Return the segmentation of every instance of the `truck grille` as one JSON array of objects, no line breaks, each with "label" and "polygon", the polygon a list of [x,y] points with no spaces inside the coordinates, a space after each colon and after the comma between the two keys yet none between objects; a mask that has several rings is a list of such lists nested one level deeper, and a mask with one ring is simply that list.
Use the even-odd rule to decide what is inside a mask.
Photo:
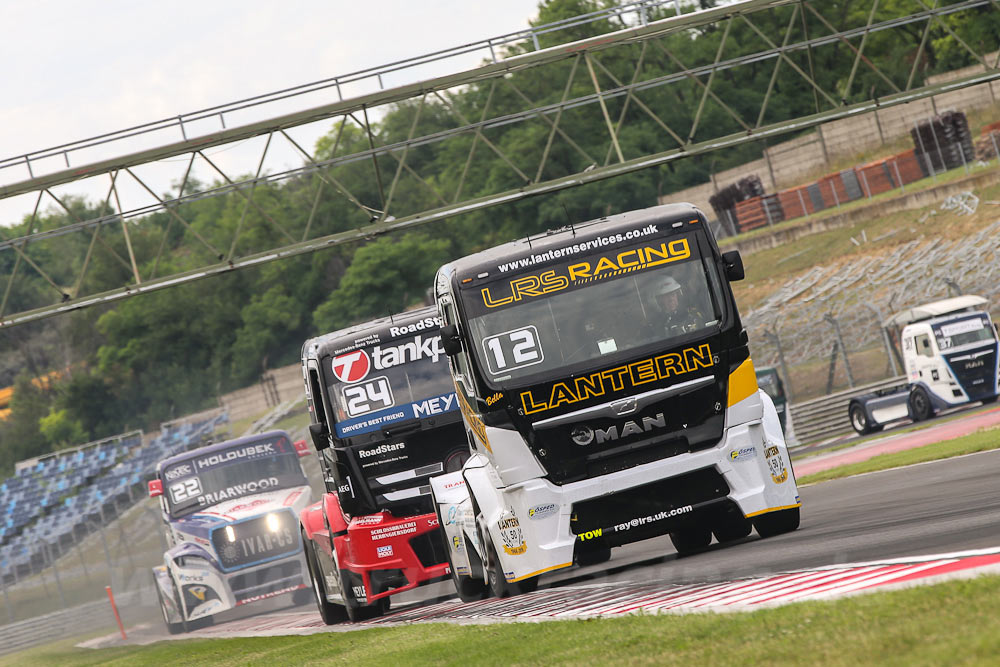
[{"label": "truck grille", "polygon": [[297,522],[291,511],[278,511],[267,515],[232,524],[214,529],[211,538],[224,570],[228,571],[298,552],[301,548]]}]

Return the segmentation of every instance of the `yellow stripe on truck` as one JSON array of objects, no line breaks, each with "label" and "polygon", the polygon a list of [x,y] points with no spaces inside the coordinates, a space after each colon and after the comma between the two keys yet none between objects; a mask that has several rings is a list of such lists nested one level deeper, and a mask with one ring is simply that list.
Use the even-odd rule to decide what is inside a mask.
[{"label": "yellow stripe on truck", "polygon": [[728,400],[727,405],[730,407],[754,394],[758,389],[754,366],[749,356],[737,369],[730,374],[728,385]]}]

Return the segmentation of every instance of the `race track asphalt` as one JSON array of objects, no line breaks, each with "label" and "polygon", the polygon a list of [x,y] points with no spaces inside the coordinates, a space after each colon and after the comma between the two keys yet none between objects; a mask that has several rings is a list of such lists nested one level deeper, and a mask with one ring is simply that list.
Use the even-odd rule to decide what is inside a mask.
[{"label": "race track asphalt", "polygon": [[[539,592],[597,584],[650,584],[665,585],[722,582],[817,567],[1000,547],[1000,450],[996,450],[801,487],[802,521],[799,531],[762,540],[755,534],[724,547],[714,543],[704,551],[683,558],[678,557],[666,536],[614,549],[611,561],[601,565],[568,569],[542,578]],[[263,613],[218,622],[214,627],[191,634],[212,637],[308,633],[326,630],[313,606],[289,607],[278,598],[255,610]],[[421,603],[440,602],[452,596],[450,583],[437,583],[393,599],[393,612],[411,610]],[[130,641],[144,643],[169,638],[158,624],[130,630]],[[112,645],[121,640],[109,635],[108,642],[94,645]],[[335,626],[328,629],[343,631],[359,626]]]}]

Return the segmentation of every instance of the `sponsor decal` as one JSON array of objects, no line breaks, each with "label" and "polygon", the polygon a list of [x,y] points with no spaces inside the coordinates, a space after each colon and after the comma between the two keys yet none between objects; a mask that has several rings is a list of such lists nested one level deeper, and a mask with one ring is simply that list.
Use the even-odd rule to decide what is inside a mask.
[{"label": "sponsor decal", "polygon": [[554,514],[558,511],[558,505],[552,503],[537,505],[528,509],[528,514],[530,520],[539,520]]},{"label": "sponsor decal", "polygon": [[606,429],[594,429],[585,425],[575,427],[571,433],[572,441],[581,446],[587,446],[596,439],[597,444],[602,444],[609,441],[613,441],[633,435],[645,433],[655,429],[666,428],[665,415],[661,412],[654,417],[643,417],[640,423],[632,420],[626,421],[619,434],[618,425],[613,425]]},{"label": "sponsor decal", "polygon": [[262,456],[268,456],[281,453],[275,450],[274,443],[269,442],[255,445],[250,445],[240,448],[217,453],[197,460],[196,465],[198,470],[210,467],[244,458],[254,458]]},{"label": "sponsor decal", "polygon": [[413,418],[422,418],[445,413],[457,409],[457,395],[453,392],[451,393],[428,399],[412,404],[413,414]]},{"label": "sponsor decal", "polygon": [[446,483],[443,488],[447,490],[466,485],[464,479],[456,481]]},{"label": "sponsor decal", "polygon": [[[200,583],[205,581],[205,574],[192,575],[181,573],[178,575],[178,579],[182,582],[189,582]],[[202,590],[202,596],[205,594]]]},{"label": "sponsor decal", "polygon": [[373,449],[367,450],[357,450],[360,458],[363,459],[388,453],[399,451],[405,449],[406,445],[403,441],[398,443],[387,443],[380,445]]},{"label": "sponsor decal", "polygon": [[780,454],[779,449],[775,446],[770,446],[765,451],[765,455],[772,480],[777,484],[784,483],[788,478],[788,471]]},{"label": "sponsor decal", "polygon": [[265,499],[257,499],[251,502],[236,505],[226,510],[227,513],[233,513],[254,508],[263,505],[269,504],[272,501]]},{"label": "sponsor decal", "polygon": [[581,253],[649,235],[658,233],[658,227],[653,223],[643,228],[598,238],[585,242],[573,244],[564,248],[553,249],[544,253],[536,254],[511,262],[498,265],[498,270],[505,272],[529,267],[536,264]]},{"label": "sponsor decal", "polygon": [[415,533],[417,530],[417,525],[416,521],[410,521],[405,523],[392,525],[386,527],[373,529],[370,533],[372,541],[375,541],[392,538]]},{"label": "sponsor decal", "polygon": [[576,536],[582,541],[599,538],[603,535],[603,530],[599,528],[598,529],[584,532]]},{"label": "sponsor decal", "polygon": [[279,595],[297,590],[301,588],[305,588],[306,584],[302,584],[285,588],[264,594],[256,595],[235,602],[237,606],[258,601]]},{"label": "sponsor decal", "polygon": [[289,507],[293,505],[298,498],[303,493],[300,489],[292,492],[287,496],[283,502],[283,506]]},{"label": "sponsor decal", "polygon": [[458,392],[459,405],[463,416],[467,425],[474,435],[488,451],[492,453],[492,449],[486,434],[486,427],[478,414],[474,412],[462,394]]},{"label": "sponsor decal", "polygon": [[355,518],[354,523],[355,524],[360,526],[373,525],[382,523],[384,517],[380,514],[376,514],[372,515],[368,515]]},{"label": "sponsor decal", "polygon": [[410,333],[432,329],[440,328],[441,324],[441,319],[437,316],[431,316],[423,319],[413,324],[401,326],[390,326],[389,330],[390,336],[395,337]]},{"label": "sponsor decal", "polygon": [[457,506],[451,505],[448,509],[448,517],[445,525],[453,525],[457,523]]},{"label": "sponsor decal", "polygon": [[181,477],[192,474],[192,470],[189,464],[184,463],[175,466],[166,472],[164,476],[169,482]]},{"label": "sponsor decal", "polygon": [[251,556],[265,555],[269,552],[287,548],[293,546],[295,542],[292,532],[287,528],[274,532],[266,532],[246,537],[239,537],[237,541],[237,550],[242,550],[244,559]]},{"label": "sponsor decal", "polygon": [[964,367],[966,369],[971,369],[981,367],[985,365],[983,358],[978,360],[965,362]]},{"label": "sponsor decal", "polygon": [[570,286],[616,276],[626,272],[646,269],[690,258],[691,252],[688,238],[682,238],[641,246],[615,253],[589,258],[577,263],[551,269],[535,274],[529,274],[482,288],[481,293],[484,305],[488,308],[494,308],[565,289]]},{"label": "sponsor decal", "polygon": [[456,551],[462,551],[464,544],[459,536],[453,536],[452,539],[453,544]]},{"label": "sponsor decal", "polygon": [[526,552],[526,544],[523,538],[523,531],[520,526],[519,521],[512,508],[508,514],[501,517],[497,523],[503,544],[502,545],[505,552],[509,555],[520,555]]},{"label": "sponsor decal", "polygon": [[393,556],[393,549],[392,545],[377,546],[377,558],[384,558]]},{"label": "sponsor decal", "polygon": [[731,461],[745,461],[756,457],[756,448],[752,446],[750,447],[741,448],[733,450],[730,454]]},{"label": "sponsor decal", "polygon": [[692,512],[694,507],[689,505],[666,511],[662,511],[654,515],[642,517],[632,518],[629,522],[618,524],[614,527],[615,532],[622,532],[651,523],[659,521]]},{"label": "sponsor decal", "polygon": [[355,383],[364,380],[372,369],[383,370],[406,363],[430,357],[435,364],[445,352],[438,335],[426,337],[418,334],[413,340],[395,345],[380,345],[371,349],[371,353],[364,349],[358,349],[338,355],[331,360],[332,371],[337,379],[346,383]]},{"label": "sponsor decal", "polygon": [[203,586],[197,585],[196,586],[192,586],[187,589],[194,597],[200,601],[204,602],[205,600],[207,588]]},{"label": "sponsor decal", "polygon": [[213,492],[211,492],[198,496],[198,501],[199,505],[204,506],[213,505],[227,499],[240,497],[251,494],[263,492],[271,488],[277,488],[280,483],[277,477],[272,477],[235,485]]},{"label": "sponsor decal", "polygon": [[634,388],[647,383],[685,375],[703,368],[712,368],[713,356],[708,343],[691,347],[676,353],[670,353],[577,377],[572,380],[556,382],[546,394],[538,395],[536,390],[521,391],[520,397],[525,414],[534,414],[624,390]]},{"label": "sponsor decal", "polygon": [[435,517],[431,517],[426,520],[429,527],[435,527],[439,525],[439,520]]},{"label": "sponsor decal", "polygon": [[490,396],[485,399],[487,406],[492,406],[503,398],[503,394],[501,392],[497,392]]}]

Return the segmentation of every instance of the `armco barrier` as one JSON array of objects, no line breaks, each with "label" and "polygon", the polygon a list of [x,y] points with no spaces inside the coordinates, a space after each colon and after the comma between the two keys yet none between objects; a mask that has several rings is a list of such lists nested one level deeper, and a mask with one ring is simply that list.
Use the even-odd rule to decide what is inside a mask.
[{"label": "armco barrier", "polygon": [[848,413],[848,406],[851,399],[864,394],[905,384],[906,375],[886,379],[789,406],[796,436],[800,443],[806,444],[852,431]]},{"label": "armco barrier", "polygon": [[21,621],[0,626],[0,655],[8,654],[75,635],[101,630],[106,628],[110,631],[115,625],[109,602],[104,599]]}]

